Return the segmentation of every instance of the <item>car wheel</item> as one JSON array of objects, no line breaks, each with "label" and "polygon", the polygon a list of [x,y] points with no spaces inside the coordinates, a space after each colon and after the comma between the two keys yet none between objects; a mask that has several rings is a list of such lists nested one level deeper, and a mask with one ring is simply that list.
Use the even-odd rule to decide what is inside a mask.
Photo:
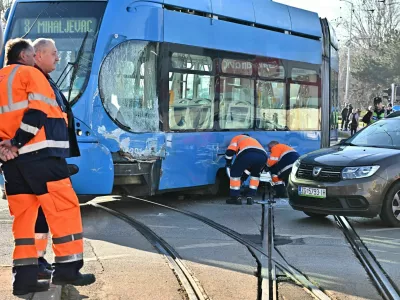
[{"label": "car wheel", "polygon": [[308,216],[314,218],[324,218],[328,216],[327,214],[322,214],[307,212],[303,212]]},{"label": "car wheel", "polygon": [[381,220],[383,221],[385,225],[392,227],[400,227],[400,182],[397,182],[389,191],[383,203],[382,208],[380,215]]}]

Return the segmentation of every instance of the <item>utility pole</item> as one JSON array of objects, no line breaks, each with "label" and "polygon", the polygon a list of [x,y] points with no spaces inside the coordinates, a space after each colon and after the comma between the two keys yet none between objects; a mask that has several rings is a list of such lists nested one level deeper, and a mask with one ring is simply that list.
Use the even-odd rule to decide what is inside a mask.
[{"label": "utility pole", "polygon": [[346,80],[345,95],[345,99],[346,103],[349,103],[348,94],[349,89],[350,73],[351,55],[351,51],[350,46],[352,42],[352,34],[353,16],[354,6],[352,2],[345,0],[340,0],[340,1],[349,3],[351,6],[350,24],[349,33],[349,43],[348,47],[347,64]]}]

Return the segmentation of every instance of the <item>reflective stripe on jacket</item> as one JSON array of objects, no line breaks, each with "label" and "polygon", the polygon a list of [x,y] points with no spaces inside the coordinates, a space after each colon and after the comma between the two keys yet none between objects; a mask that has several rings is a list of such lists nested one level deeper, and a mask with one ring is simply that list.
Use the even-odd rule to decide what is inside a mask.
[{"label": "reflective stripe on jacket", "polygon": [[385,113],[384,109],[380,110],[382,111],[376,112],[376,110],[373,112],[371,120],[371,123],[374,123],[381,119],[383,119],[385,117]]},{"label": "reflective stripe on jacket", "polygon": [[284,144],[277,144],[271,148],[271,154],[269,158],[268,159],[267,166],[270,167],[271,167],[276,164],[286,155],[293,152],[296,152],[293,148],[288,146]]},{"label": "reflective stripe on jacket", "polygon": [[68,157],[69,151],[69,143],[67,126],[60,108],[56,101],[54,92],[44,75],[38,70],[32,67],[17,64],[13,64],[0,70],[0,140],[13,139],[19,149],[19,155],[17,159],[22,159],[34,156],[45,156]]},{"label": "reflective stripe on jacket", "polygon": [[286,171],[292,168],[294,162],[299,158],[299,154],[291,147],[284,144],[278,144],[273,146],[271,150],[271,154],[267,161],[267,165],[272,175],[273,182],[280,181],[280,175]]},{"label": "reflective stripe on jacket", "polygon": [[234,155],[238,155],[244,151],[247,150],[252,149],[260,151],[266,153],[265,149],[262,146],[257,140],[251,137],[244,135],[238,135],[233,138],[230,143],[226,152],[225,157],[228,160],[232,160]]}]

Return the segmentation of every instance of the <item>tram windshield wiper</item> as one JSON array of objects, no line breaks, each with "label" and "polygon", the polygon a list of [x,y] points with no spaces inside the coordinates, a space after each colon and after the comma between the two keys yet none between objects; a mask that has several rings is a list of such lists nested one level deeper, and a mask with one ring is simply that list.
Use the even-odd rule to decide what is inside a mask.
[{"label": "tram windshield wiper", "polygon": [[73,71],[71,77],[70,83],[68,91],[68,102],[70,102],[70,98],[74,82],[75,82],[76,77],[80,62],[83,55],[84,49],[87,39],[89,33],[90,32],[86,31],[85,36],[80,47],[76,60],[73,66]]},{"label": "tram windshield wiper", "polygon": [[87,38],[89,33],[90,32],[86,31],[85,36],[78,51],[77,57],[75,61],[76,62],[68,62],[56,82],[56,85],[60,88],[64,81],[72,70],[73,70],[71,77],[69,86],[68,91],[68,97],[67,99],[69,103],[73,86],[77,73],[79,69],[79,65],[84,52],[84,48],[86,44]]}]

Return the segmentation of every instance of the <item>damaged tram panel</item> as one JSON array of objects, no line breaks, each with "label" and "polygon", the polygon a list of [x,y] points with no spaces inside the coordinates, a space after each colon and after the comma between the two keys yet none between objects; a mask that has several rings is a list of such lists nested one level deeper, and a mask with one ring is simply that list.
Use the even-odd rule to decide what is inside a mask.
[{"label": "damaged tram panel", "polygon": [[157,89],[157,76],[158,44],[144,41],[129,40],[122,43],[113,48],[104,60],[100,70],[99,79],[99,85],[100,97],[104,108],[111,119],[119,128],[108,131],[104,125],[98,126],[97,133],[104,138],[111,150],[114,163],[114,185],[118,192],[125,192],[140,195],[154,194],[158,187],[161,167],[160,159],[165,155],[165,141],[164,136],[160,131],[160,122]]}]

